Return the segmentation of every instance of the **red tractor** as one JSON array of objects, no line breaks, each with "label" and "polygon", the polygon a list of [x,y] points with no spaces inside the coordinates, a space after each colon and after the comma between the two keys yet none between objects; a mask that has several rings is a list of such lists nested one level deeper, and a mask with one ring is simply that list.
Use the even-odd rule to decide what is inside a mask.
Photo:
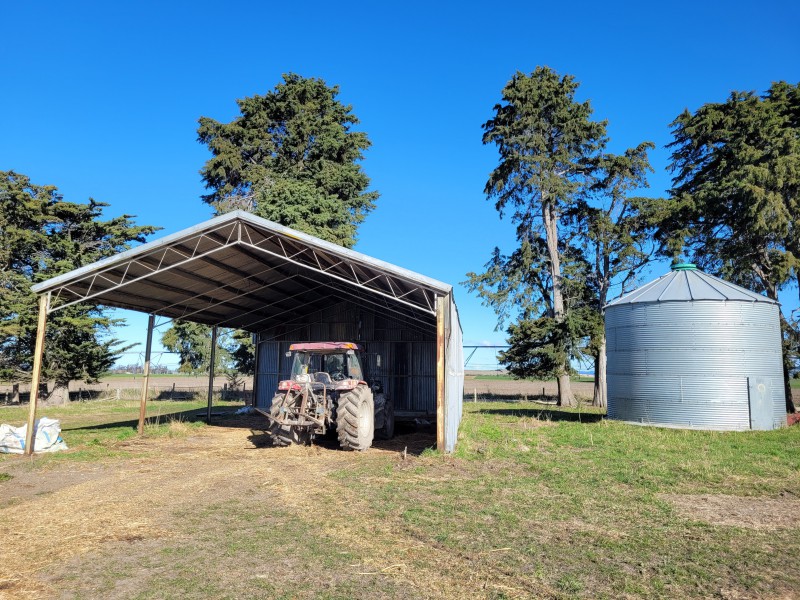
[{"label": "red tractor", "polygon": [[264,413],[270,420],[269,432],[274,445],[307,444],[316,436],[336,430],[340,448],[363,451],[370,447],[374,437],[390,439],[394,432],[394,409],[392,401],[385,397],[379,383],[368,384],[365,379],[360,358],[362,350],[357,344],[344,342],[293,343],[287,356],[293,357],[291,379],[280,382],[269,413]]}]

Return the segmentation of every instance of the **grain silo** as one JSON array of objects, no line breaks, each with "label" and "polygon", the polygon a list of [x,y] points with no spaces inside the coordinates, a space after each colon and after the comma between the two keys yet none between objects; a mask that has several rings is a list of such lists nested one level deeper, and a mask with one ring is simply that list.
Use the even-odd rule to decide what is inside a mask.
[{"label": "grain silo", "polygon": [[768,430],[786,425],[779,304],[775,301],[697,270],[693,264],[674,265],[672,272],[606,305],[605,326],[607,340],[608,418],[641,424],[714,430]]}]

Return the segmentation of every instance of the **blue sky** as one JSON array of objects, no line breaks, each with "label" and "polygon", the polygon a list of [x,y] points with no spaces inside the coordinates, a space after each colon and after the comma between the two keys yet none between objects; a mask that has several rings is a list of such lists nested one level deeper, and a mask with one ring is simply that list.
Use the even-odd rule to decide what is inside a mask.
[{"label": "blue sky", "polygon": [[[108,215],[135,214],[138,222],[159,225],[165,235],[209,218],[212,212],[199,198],[204,191],[198,172],[209,154],[196,140],[197,119],[202,115],[226,122],[237,116],[236,98],[264,93],[279,82],[282,73],[294,72],[341,86],[340,100],[351,105],[373,144],[362,165],[382,197],[360,230],[357,250],[455,285],[466,344],[504,343],[492,312],[458,285],[468,271],[481,269],[495,244],[508,251],[513,245],[513,226],[501,221],[482,189],[497,160],[495,149],[481,145],[481,126],[491,115],[502,88],[515,71],[531,72],[538,64],[574,75],[581,84],[578,97],[591,100],[597,119],[609,119],[610,151],[620,152],[647,139],[655,142],[650,194],[661,195],[669,186],[668,160],[669,124],[684,108],[695,109],[705,102],[723,101],[732,90],[765,90],[773,80],[800,81],[800,3],[788,1],[631,3],[445,2],[360,3],[58,2],[29,2],[4,5],[0,27],[0,167],[29,175],[35,183],[57,185],[68,201],[85,201],[90,197],[110,203]],[[144,339],[145,317],[133,314],[119,335],[137,342]],[[668,267],[660,264],[650,275],[661,275]],[[795,291],[784,302],[797,306]]]}]

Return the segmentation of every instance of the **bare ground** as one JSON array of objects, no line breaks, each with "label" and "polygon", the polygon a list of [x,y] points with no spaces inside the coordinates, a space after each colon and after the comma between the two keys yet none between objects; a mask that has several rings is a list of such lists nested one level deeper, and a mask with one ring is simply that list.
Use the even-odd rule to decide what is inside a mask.
[{"label": "bare ground", "polygon": [[[231,597],[250,596],[254,579],[272,583],[277,573],[283,588],[300,590],[294,597],[306,597],[300,584],[312,582],[317,592],[341,578],[358,582],[352,597],[446,598],[475,596],[474,582],[487,580],[480,561],[475,561],[466,580],[463,575],[470,557],[454,557],[450,551],[424,543],[387,525],[359,518],[370,511],[356,498],[342,498],[332,473],[391,457],[412,467],[415,461],[428,460],[414,455],[435,441],[429,433],[400,435],[390,443],[363,453],[349,453],[320,445],[279,449],[261,446],[265,437],[253,428],[227,426],[208,428],[186,439],[153,438],[123,442],[119,445],[138,452],[138,458],[83,465],[61,464],[44,472],[30,469],[26,458],[3,466],[14,479],[0,483],[0,528],[5,534],[0,550],[0,597],[19,598],[132,597],[159,584],[159,575],[174,577],[175,569],[202,570],[212,564],[216,586],[231,591]],[[281,529],[300,516],[310,515],[321,509],[339,516],[320,520],[318,535],[327,548],[339,549],[348,564],[318,569],[315,574],[297,566],[303,559],[281,551]],[[241,529],[242,539],[248,538],[248,526],[274,532],[275,548],[235,551],[236,535],[223,543],[215,538]],[[496,590],[514,591],[514,573],[493,572],[490,577]],[[443,464],[441,477],[457,477],[461,467],[454,461]],[[167,567],[160,562],[168,550],[178,562]]]},{"label": "bare ground", "polygon": [[[532,598],[565,597],[535,578],[503,562],[503,553],[512,551],[513,542],[500,540],[484,554],[459,550],[380,518],[364,499],[342,493],[341,472],[365,482],[376,476],[376,465],[390,465],[405,472],[423,488],[431,482],[459,482],[478,478],[495,468],[513,479],[527,467],[500,459],[479,464],[450,457],[419,456],[435,440],[432,432],[407,432],[364,453],[341,452],[330,444],[278,449],[268,446],[260,417],[223,418],[216,426],[190,431],[186,437],[135,438],[117,443],[117,449],[130,451],[135,457],[90,463],[64,462],[31,469],[30,458],[6,461],[2,469],[14,478],[0,483],[0,598],[278,598]],[[765,498],[702,494],[662,495],[683,519],[764,532],[787,526],[785,515],[800,512],[800,499],[789,493],[783,498]],[[540,535],[594,535],[592,522],[564,521],[555,529],[541,528]],[[553,423],[522,420],[514,427],[553,427]],[[603,530],[602,535],[613,541],[625,533]],[[721,597],[739,598],[734,591]]]},{"label": "bare ground", "polygon": [[686,519],[700,521],[718,526],[729,526],[760,530],[775,530],[784,527],[791,519],[790,515],[800,514],[800,498],[788,492],[783,492],[779,498],[749,497],[722,495],[686,495],[666,494],[660,495],[675,507],[679,515]]},{"label": "bare ground", "polygon": [[[113,396],[117,390],[141,390],[143,382],[143,375],[132,375],[106,377],[97,383],[89,384],[79,380],[71,381],[68,386],[69,391],[74,393],[79,391],[92,392]],[[176,390],[208,390],[208,377],[204,375],[185,375],[175,374],[166,376],[160,375],[151,376],[149,383],[149,388],[155,396],[162,391],[170,391],[174,386]],[[221,389],[230,382],[227,377],[219,375],[214,378],[213,384],[215,389]],[[6,382],[0,382],[0,394],[11,393],[13,384]],[[253,378],[248,376],[239,378],[247,390],[252,390]],[[28,393],[30,388],[29,384],[20,384],[19,388],[22,393]],[[52,390],[54,383],[48,381],[48,390]]]}]

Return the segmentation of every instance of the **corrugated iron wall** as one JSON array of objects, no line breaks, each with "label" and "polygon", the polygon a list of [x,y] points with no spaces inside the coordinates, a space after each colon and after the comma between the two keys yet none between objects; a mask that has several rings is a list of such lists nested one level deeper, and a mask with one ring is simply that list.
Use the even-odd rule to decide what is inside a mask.
[{"label": "corrugated iron wall", "polygon": [[[452,452],[455,448],[463,407],[464,367],[462,333],[457,309],[451,294],[445,322],[446,337],[445,388],[445,452]],[[435,355],[433,359],[435,365]]]},{"label": "corrugated iron wall", "polygon": [[435,324],[427,332],[422,324],[413,325],[387,314],[376,312],[346,301],[309,315],[303,320],[260,332],[259,337],[257,407],[269,407],[279,380],[289,378],[291,362],[285,355],[291,343],[318,341],[349,341],[361,343],[366,349],[364,368],[368,377],[380,380],[388,396],[394,400],[396,413],[436,413],[436,341]]},{"label": "corrugated iron wall", "polygon": [[703,301],[633,303],[609,306],[606,313],[606,326],[608,361],[608,413],[610,418],[650,424],[720,430],[771,429],[785,425],[785,407],[778,305],[763,302]]}]

